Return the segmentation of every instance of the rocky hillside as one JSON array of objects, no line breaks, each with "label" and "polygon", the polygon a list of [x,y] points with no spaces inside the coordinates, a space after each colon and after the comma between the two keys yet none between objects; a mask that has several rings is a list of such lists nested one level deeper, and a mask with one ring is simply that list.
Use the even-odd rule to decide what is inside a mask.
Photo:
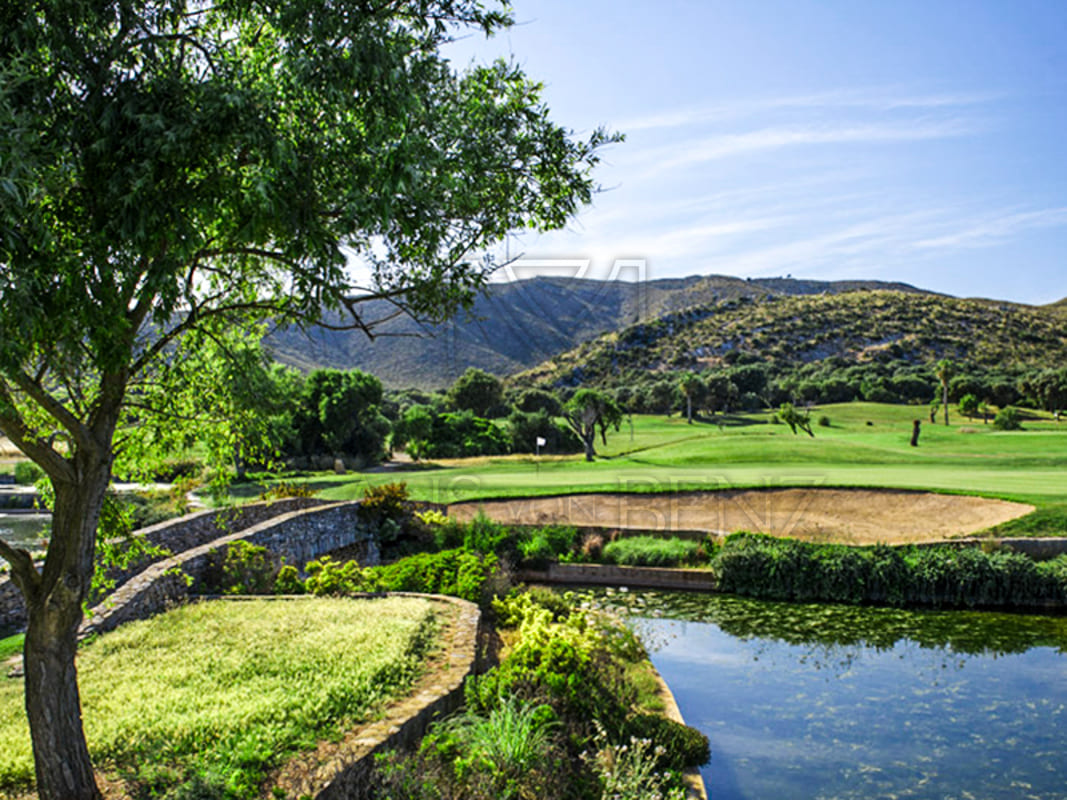
[{"label": "rocky hillside", "polygon": [[856,363],[884,357],[920,364],[947,358],[981,367],[1058,366],[1067,363],[1067,341],[1063,317],[1053,306],[1035,307],[1002,302],[887,290],[858,290],[837,294],[787,296],[782,294],[747,297],[699,305],[601,336],[515,377],[516,383],[545,385],[618,384],[652,373],[683,369],[706,370],[736,358],[738,353],[751,353],[780,370],[833,357]]},{"label": "rocky hillside", "polygon": [[[642,283],[542,277],[518,282],[492,285],[467,317],[442,326],[423,326],[405,317],[392,320],[382,328],[383,335],[371,342],[362,332],[316,329],[307,334],[294,329],[274,331],[265,342],[277,360],[306,370],[318,367],[357,368],[373,373],[391,387],[439,388],[451,383],[470,365],[504,376],[526,370],[601,335],[691,309],[698,316],[732,301],[763,300],[785,296],[802,296],[880,288],[918,295],[921,291],[907,285],[857,281],[827,282],[777,278],[747,280],[723,276],[695,276],[687,278],[650,281]],[[388,304],[367,304],[367,319],[386,317],[393,309]]]}]

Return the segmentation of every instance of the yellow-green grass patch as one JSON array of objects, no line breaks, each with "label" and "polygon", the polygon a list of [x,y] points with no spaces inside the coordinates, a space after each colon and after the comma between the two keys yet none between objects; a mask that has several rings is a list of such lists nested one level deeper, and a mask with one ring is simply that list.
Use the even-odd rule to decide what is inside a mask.
[{"label": "yellow-green grass patch", "polygon": [[[223,781],[236,796],[254,796],[266,772],[296,752],[314,747],[319,740],[336,738],[353,725],[373,717],[387,701],[408,691],[436,640],[435,604],[422,598],[312,599],[196,603],[116,630],[81,648],[77,660],[86,734],[95,764],[132,780],[180,782],[196,774]],[[32,781],[32,756],[24,709],[22,680],[0,678],[0,789],[25,789]]]}]

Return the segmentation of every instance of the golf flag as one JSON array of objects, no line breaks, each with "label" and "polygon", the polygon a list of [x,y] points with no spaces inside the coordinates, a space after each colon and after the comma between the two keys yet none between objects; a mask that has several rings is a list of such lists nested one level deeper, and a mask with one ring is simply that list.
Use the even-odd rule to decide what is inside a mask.
[{"label": "golf flag", "polygon": [[546,445],[547,441],[545,438],[541,437],[536,437],[536,443],[537,447],[540,447]]}]

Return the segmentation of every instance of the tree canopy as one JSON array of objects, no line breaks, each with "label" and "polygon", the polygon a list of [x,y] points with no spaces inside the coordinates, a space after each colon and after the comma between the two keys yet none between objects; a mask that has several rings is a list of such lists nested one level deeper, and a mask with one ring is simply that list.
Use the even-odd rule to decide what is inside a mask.
[{"label": "tree canopy", "polygon": [[[154,408],[160,377],[175,359],[184,336],[209,324],[233,326],[257,319],[310,325],[327,309],[348,311],[348,323],[373,333],[375,320],[361,318],[358,302],[375,296],[429,319],[442,319],[471,301],[493,264],[473,258],[514,228],[559,228],[592,195],[597,149],[613,137],[598,130],[582,141],[550,119],[537,84],[508,62],[454,71],[439,49],[464,28],[492,32],[510,23],[508,6],[469,0],[358,2],[351,0],[8,0],[0,12],[0,430],[48,474],[55,491],[52,533],[43,570],[27,554],[0,543],[29,608],[25,658],[27,700],[39,795],[43,798],[98,798],[82,729],[73,656],[92,569],[97,523],[113,465]],[[345,253],[355,253],[371,274],[369,285],[354,285]]]},{"label": "tree canopy", "polygon": [[459,410],[467,410],[480,417],[487,417],[503,404],[503,387],[500,379],[480,369],[469,367],[451,386],[448,393],[448,400],[453,407]]},{"label": "tree canopy", "polygon": [[608,428],[619,430],[622,419],[622,411],[613,398],[605,393],[594,389],[583,388],[578,390],[566,404],[564,410],[564,419],[570,427],[583,443],[586,461],[592,461],[595,456],[595,438],[598,431],[605,446]]}]

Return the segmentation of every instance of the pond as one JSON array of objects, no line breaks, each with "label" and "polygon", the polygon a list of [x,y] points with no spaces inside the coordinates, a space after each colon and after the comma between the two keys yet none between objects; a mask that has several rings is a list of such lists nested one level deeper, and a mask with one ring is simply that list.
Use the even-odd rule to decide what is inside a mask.
[{"label": "pond", "polygon": [[688,723],[708,734],[713,759],[702,772],[712,800],[786,798],[1067,798],[1067,618],[975,612],[943,612],[771,603],[721,596],[659,592],[608,592],[582,592],[593,602],[623,610],[649,647],[652,661],[669,684]]},{"label": "pond", "polygon": [[40,543],[42,536],[42,532],[46,530],[50,522],[50,515],[29,513],[0,513],[0,538],[10,544],[32,550],[40,549]]}]

